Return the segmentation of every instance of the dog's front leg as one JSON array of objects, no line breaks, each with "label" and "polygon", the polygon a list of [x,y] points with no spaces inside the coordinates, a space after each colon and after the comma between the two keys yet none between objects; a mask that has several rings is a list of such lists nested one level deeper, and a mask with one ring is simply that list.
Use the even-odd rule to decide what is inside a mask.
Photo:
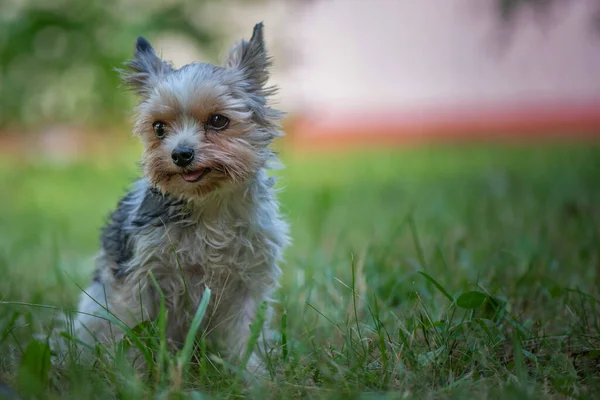
[{"label": "dog's front leg", "polygon": [[264,341],[267,335],[267,329],[270,317],[270,308],[263,309],[259,310],[260,303],[254,299],[245,297],[230,308],[229,311],[216,331],[221,347],[222,352],[228,362],[234,365],[240,365],[246,361],[246,369],[254,375],[262,376],[266,374],[265,364],[263,358],[265,352]]}]

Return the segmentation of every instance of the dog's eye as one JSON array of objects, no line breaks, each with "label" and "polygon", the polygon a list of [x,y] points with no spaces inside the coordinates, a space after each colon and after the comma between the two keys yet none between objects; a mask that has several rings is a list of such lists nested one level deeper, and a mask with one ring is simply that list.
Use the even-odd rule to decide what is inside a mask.
[{"label": "dog's eye", "polygon": [[164,138],[165,134],[165,129],[166,125],[164,122],[160,121],[155,121],[157,122],[154,122],[152,126],[153,126],[156,137],[160,139]]},{"label": "dog's eye", "polygon": [[208,126],[213,129],[217,130],[221,130],[225,128],[226,128],[229,123],[229,119],[226,117],[222,115],[218,114],[214,114],[209,118],[208,122]]}]

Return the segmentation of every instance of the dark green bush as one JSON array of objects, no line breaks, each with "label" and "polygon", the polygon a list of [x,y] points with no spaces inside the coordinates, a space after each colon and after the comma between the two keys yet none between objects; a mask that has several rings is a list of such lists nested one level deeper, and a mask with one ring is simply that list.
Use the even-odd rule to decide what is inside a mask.
[{"label": "dark green bush", "polygon": [[123,121],[133,99],[118,89],[118,75],[113,68],[120,65],[132,54],[135,38],[140,35],[152,38],[166,33],[183,34],[209,54],[216,39],[214,32],[201,25],[199,16],[206,1],[184,1],[84,0],[5,0],[0,2],[0,105],[0,129],[8,126],[35,127],[48,123],[82,123],[100,126]]}]

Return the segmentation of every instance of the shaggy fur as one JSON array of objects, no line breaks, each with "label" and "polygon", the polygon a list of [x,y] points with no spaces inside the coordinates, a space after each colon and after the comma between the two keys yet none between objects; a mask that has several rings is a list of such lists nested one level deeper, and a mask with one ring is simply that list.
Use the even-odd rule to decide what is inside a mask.
[{"label": "shaggy fur", "polygon": [[[267,99],[275,90],[266,86],[270,62],[265,50],[261,24],[257,24],[249,42],[243,41],[233,49],[223,67],[200,63],[191,64],[176,70],[157,56],[149,43],[143,38],[138,39],[134,58],[121,73],[125,84],[140,96],[134,133],[145,143],[142,163],[145,175],[119,203],[102,232],[101,247],[93,282],[81,298],[75,329],[77,336],[85,342],[110,342],[122,338],[122,333],[104,319],[91,316],[106,309],[130,326],[158,317],[160,294],[149,274],[154,276],[165,299],[167,311],[167,336],[174,343],[182,343],[205,288],[211,288],[212,295],[203,326],[209,340],[218,346],[220,352],[232,362],[238,361],[245,351],[251,325],[259,304],[269,300],[281,273],[278,264],[288,240],[286,223],[281,219],[273,187],[274,181],[264,170],[278,161],[268,147],[272,140],[280,135],[279,122],[281,114],[267,105]],[[194,160],[182,169],[174,163],[171,153],[182,146],[194,149]],[[222,130],[213,130],[208,122],[215,113],[229,118],[229,124]],[[156,120],[164,123],[164,137],[158,137],[153,127]],[[185,181],[183,175],[204,172],[199,182]],[[253,356],[249,365],[258,365],[258,358]]]}]

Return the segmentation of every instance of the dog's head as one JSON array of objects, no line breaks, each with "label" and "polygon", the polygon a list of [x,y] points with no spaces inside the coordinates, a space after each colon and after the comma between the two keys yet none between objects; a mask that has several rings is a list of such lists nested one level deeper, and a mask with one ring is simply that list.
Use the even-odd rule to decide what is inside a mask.
[{"label": "dog's head", "polygon": [[144,144],[144,153],[142,161],[144,172],[152,184],[163,192],[186,198],[201,196],[227,185],[244,183],[263,167],[272,154],[268,146],[274,138],[280,135],[279,126],[280,113],[268,107],[266,98],[274,92],[273,87],[266,87],[270,60],[265,49],[262,24],[257,24],[249,41],[243,41],[233,48],[223,66],[200,63],[195,63],[176,69],[158,57],[148,41],[140,37],[137,41],[134,59],[126,63],[127,70],[121,71],[124,83],[140,96],[134,132],[140,136]]}]

